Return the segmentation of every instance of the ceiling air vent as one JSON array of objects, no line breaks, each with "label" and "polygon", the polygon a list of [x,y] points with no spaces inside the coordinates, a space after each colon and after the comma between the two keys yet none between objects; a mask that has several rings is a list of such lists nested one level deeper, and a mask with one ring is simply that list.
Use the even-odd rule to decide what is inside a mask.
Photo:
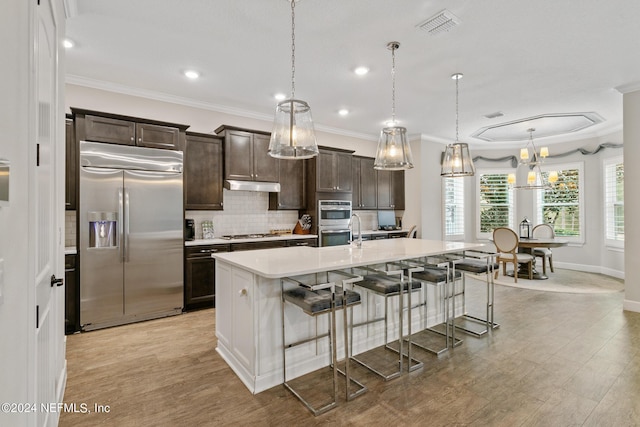
[{"label": "ceiling air vent", "polygon": [[490,113],[483,116],[488,119],[492,119],[504,116],[504,115],[505,114],[500,111],[496,111],[498,112]]},{"label": "ceiling air vent", "polygon": [[449,11],[445,9],[423,22],[416,26],[432,35],[436,35],[450,30],[460,24],[460,20],[454,15]]}]

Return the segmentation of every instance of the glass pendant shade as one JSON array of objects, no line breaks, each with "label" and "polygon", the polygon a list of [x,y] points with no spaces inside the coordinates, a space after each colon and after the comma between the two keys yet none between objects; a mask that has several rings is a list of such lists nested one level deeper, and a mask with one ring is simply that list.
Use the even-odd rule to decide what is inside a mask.
[{"label": "glass pendant shade", "polygon": [[312,117],[309,105],[304,101],[293,99],[287,99],[277,104],[273,129],[271,135],[269,147],[269,155],[276,158],[289,159],[304,159],[313,157],[318,154],[318,147],[316,141]]},{"label": "glass pendant shade", "polygon": [[406,128],[402,127],[387,127],[382,129],[376,153],[374,164],[374,169],[385,170],[401,170],[413,168],[412,153],[406,135]]},{"label": "glass pendant shade", "polygon": [[469,150],[468,144],[464,143],[454,143],[447,146],[441,166],[441,176],[446,177],[456,177],[473,176],[475,173],[475,168]]}]

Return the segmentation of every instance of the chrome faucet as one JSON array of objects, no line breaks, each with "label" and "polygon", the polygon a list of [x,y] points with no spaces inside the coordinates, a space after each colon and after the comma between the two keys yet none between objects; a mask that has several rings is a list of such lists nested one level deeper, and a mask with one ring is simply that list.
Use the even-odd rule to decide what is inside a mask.
[{"label": "chrome faucet", "polygon": [[356,243],[356,247],[361,249],[362,245],[362,239],[361,224],[361,220],[358,214],[354,213],[353,213],[350,220],[349,227],[350,225],[352,236],[354,232],[353,227],[353,219],[356,218],[357,220],[358,226],[357,231],[358,229],[358,237]]}]

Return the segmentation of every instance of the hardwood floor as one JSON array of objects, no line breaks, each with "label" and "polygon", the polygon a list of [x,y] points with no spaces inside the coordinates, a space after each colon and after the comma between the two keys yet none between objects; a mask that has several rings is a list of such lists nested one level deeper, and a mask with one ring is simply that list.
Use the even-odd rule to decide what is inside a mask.
[{"label": "hardwood floor", "polygon": [[[623,293],[601,294],[573,294],[549,293],[496,286],[496,319],[502,326],[487,337],[475,338],[461,334],[464,344],[438,357],[417,349],[414,356],[426,362],[424,368],[388,382],[358,367],[354,374],[370,388],[367,393],[350,402],[340,401],[339,407],[315,418],[291,393],[278,386],[254,396],[245,387],[215,351],[214,311],[206,310],[169,318],[70,336],[67,341],[68,378],[64,403],[86,404],[92,412],[95,404],[109,406],[109,413],[62,413],[60,426],[114,426],[323,425],[383,426],[398,425],[462,426],[640,426],[640,314],[622,311]],[[470,291],[475,300],[483,301],[484,287],[477,287]]]}]

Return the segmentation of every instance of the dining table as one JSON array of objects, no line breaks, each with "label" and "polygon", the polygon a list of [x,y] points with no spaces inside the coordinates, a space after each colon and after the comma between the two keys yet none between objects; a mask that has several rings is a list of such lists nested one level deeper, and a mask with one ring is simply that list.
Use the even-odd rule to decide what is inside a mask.
[{"label": "dining table", "polygon": [[[567,239],[555,238],[520,238],[518,244],[518,251],[520,252],[532,254],[535,248],[555,248],[568,245],[569,241]],[[534,257],[533,266],[533,280],[544,280],[548,279],[548,276],[536,270],[536,257]],[[528,270],[526,265],[520,265],[518,272],[518,277],[528,279],[529,277]]]}]

